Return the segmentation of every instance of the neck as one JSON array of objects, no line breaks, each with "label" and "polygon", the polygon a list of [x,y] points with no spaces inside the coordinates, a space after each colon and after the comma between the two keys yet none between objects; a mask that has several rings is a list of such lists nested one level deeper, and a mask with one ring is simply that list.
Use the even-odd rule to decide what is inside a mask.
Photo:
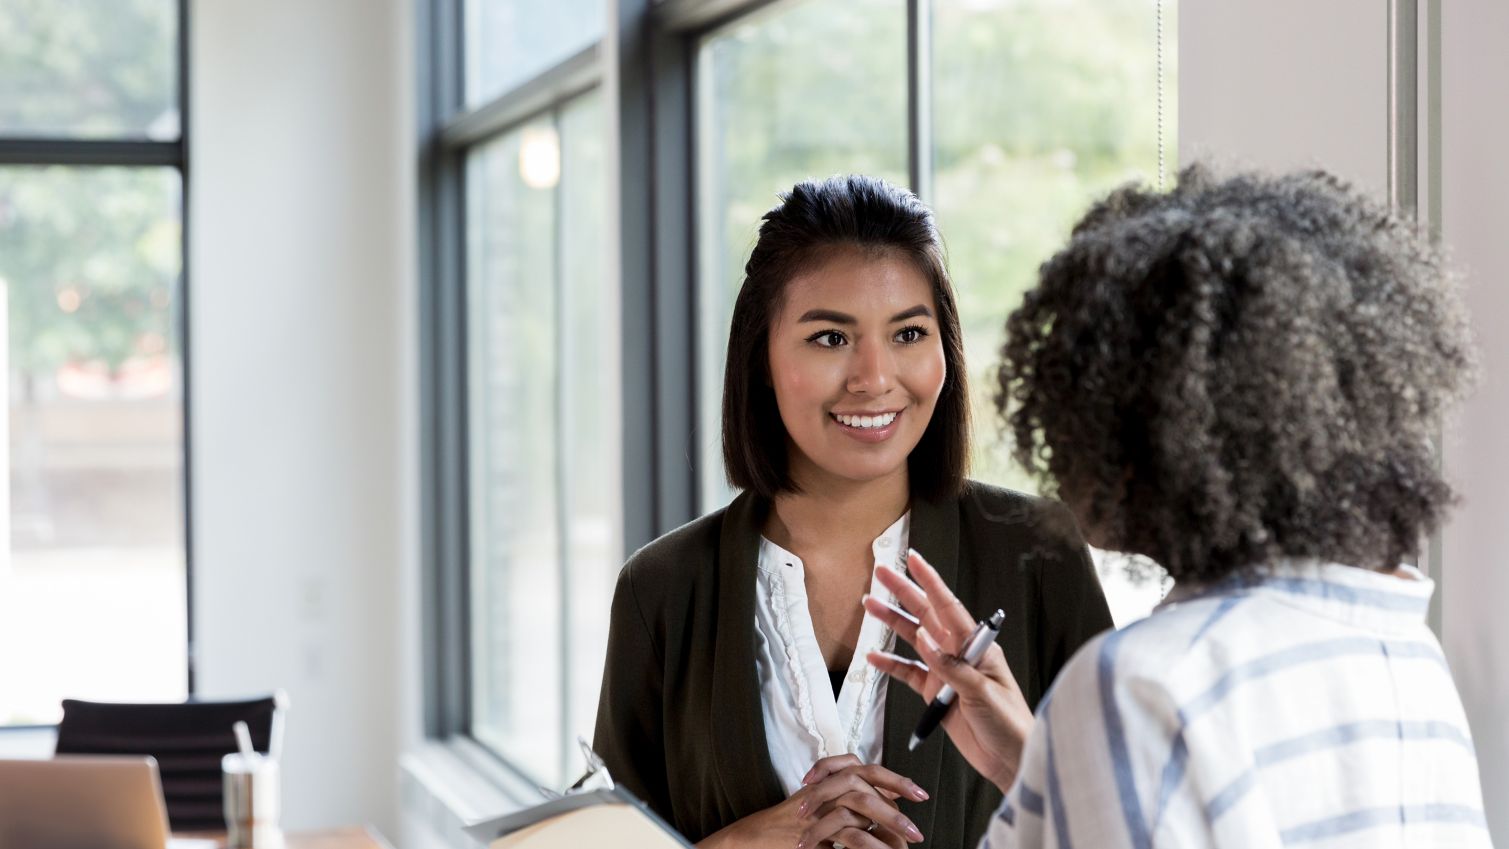
[{"label": "neck", "polygon": [[766,533],[777,544],[794,551],[843,543],[863,543],[866,547],[908,509],[910,494],[907,470],[904,466],[884,478],[861,482],[843,480],[820,474],[793,475],[801,491],[797,493],[785,493],[776,497]]}]

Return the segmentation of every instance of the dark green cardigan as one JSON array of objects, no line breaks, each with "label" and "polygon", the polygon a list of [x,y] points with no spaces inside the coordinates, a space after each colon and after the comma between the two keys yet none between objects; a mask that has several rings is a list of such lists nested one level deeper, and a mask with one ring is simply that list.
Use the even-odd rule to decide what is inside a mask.
[{"label": "dark green cardigan", "polygon": [[[661,537],[636,553],[621,571],[615,594],[594,745],[615,778],[693,842],[786,798],[768,756],[756,671],[754,631],[758,545],[770,502],[743,493],[729,505]],[[1029,704],[1034,708],[1062,666],[1084,642],[1113,623],[1087,551],[1067,511],[1059,504],[972,482],[958,500],[941,504],[913,499],[909,543],[930,562],[977,617],[1001,607],[1008,614],[998,640]],[[999,790],[976,774],[941,731],[912,753],[905,745],[925,706],[919,697],[894,679],[886,690],[883,764],[927,789],[930,801],[900,804],[936,849],[975,846],[1000,800]]]}]

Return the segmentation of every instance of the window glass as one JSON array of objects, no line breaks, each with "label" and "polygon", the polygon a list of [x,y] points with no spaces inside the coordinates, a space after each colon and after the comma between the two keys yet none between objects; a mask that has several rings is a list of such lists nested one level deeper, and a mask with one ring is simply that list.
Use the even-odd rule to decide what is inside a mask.
[{"label": "window glass", "polygon": [[3,0],[0,8],[0,136],[93,138],[120,137],[172,140],[179,138],[177,58],[177,1],[167,0]]},{"label": "window glass", "polygon": [[[1035,486],[1013,462],[991,399],[995,392],[994,371],[1004,339],[1004,321],[1036,279],[1037,267],[1064,243],[1073,224],[1093,200],[1130,179],[1155,184],[1158,176],[1156,4],[1135,0],[933,0],[933,73],[934,207],[948,244],[950,265],[958,293],[973,395],[976,429],[973,477],[1031,492]],[[1128,586],[1119,563],[1103,559],[1102,573],[1112,605],[1120,621],[1145,613],[1157,599],[1157,585]],[[1175,2],[1164,0],[1164,100],[1165,150],[1175,151]]]},{"label": "window glass", "polygon": [[560,724],[561,663],[540,656],[541,647],[559,644],[561,627],[559,571],[556,408],[555,185],[559,175],[559,140],[552,122],[532,124],[472,152],[468,170],[468,277],[472,599],[473,732],[543,782],[555,774]]},{"label": "window glass", "polygon": [[[561,117],[562,160],[561,203],[565,237],[561,264],[563,335],[561,374],[565,396],[562,467],[565,480],[568,617],[567,662],[569,681],[566,736],[592,738],[606,645],[611,596],[622,559],[620,453],[620,352],[619,313],[602,246],[607,243],[605,132],[601,94],[593,93],[566,107]],[[575,745],[567,743],[567,770],[575,772],[581,767]]]},{"label": "window glass", "polygon": [[466,0],[466,98],[468,106],[475,106],[497,96],[566,59],[600,39],[603,31],[604,0]]},{"label": "window glass", "polygon": [[5,443],[0,538],[8,541],[0,558],[0,709],[0,724],[54,724],[64,697],[127,701],[172,701],[186,697],[187,623],[183,510],[181,355],[175,321],[181,266],[181,181],[176,168],[0,167],[0,329],[5,332],[0,372],[10,407],[3,428]]},{"label": "window glass", "polygon": [[763,214],[779,201],[778,194],[804,178],[866,172],[906,186],[908,173],[907,138],[906,4],[900,0],[810,0],[784,5],[743,18],[707,38],[699,50],[697,103],[698,193],[698,420],[695,438],[703,509],[721,506],[730,495],[723,472],[720,442],[720,405],[728,325],[746,261]]},{"label": "window glass", "polygon": [[605,172],[602,98],[596,91],[567,104],[558,115],[533,122],[471,152],[468,167],[468,315],[471,513],[472,733],[542,785],[558,785],[578,759],[574,738],[591,737],[613,580],[621,557],[617,305],[605,273]]}]

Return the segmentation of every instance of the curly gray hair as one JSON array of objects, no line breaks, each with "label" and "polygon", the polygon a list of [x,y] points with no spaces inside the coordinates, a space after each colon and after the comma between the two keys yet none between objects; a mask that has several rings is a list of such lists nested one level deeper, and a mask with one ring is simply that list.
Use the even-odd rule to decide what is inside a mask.
[{"label": "curly gray hair", "polygon": [[1175,577],[1204,581],[1247,571],[1280,557],[1307,557],[1385,569],[1414,554],[1454,498],[1435,461],[1432,439],[1445,412],[1467,387],[1474,364],[1464,310],[1431,242],[1419,228],[1323,172],[1218,179],[1196,165],[1182,171],[1177,188],[1166,194],[1125,186],[1094,206],[1078,224],[1068,245],[1041,267],[1039,282],[1009,319],[995,402],[1014,439],[1014,456],[1079,515],[1093,541],[1150,557]]}]

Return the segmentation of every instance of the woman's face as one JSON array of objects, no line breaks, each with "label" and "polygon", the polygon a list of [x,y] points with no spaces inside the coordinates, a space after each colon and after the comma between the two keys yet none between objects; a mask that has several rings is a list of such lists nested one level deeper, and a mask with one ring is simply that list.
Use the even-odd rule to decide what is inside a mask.
[{"label": "woman's face", "polygon": [[932,289],[927,279],[905,257],[889,252],[874,254],[844,247],[794,276],[785,286],[784,301],[769,334],[769,367],[776,401],[789,438],[792,479],[807,489],[824,476],[861,483],[905,472],[907,458],[927,428],[946,377],[946,364]]}]

